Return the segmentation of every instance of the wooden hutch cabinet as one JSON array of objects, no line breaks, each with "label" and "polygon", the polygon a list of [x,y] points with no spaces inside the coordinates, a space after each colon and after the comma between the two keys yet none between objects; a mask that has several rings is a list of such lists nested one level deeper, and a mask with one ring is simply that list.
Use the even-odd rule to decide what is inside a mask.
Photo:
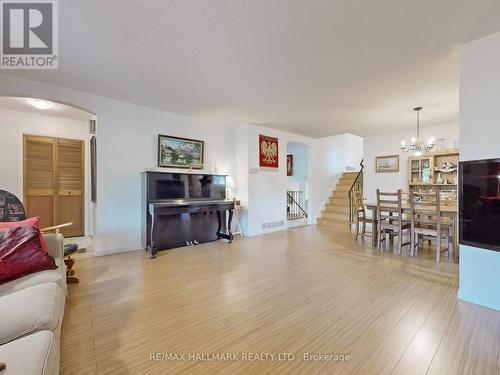
[{"label": "wooden hutch cabinet", "polygon": [[409,191],[419,191],[423,192],[430,191],[440,191],[442,204],[449,205],[456,205],[458,193],[458,171],[459,151],[456,149],[450,149],[430,153],[416,157],[409,157],[408,174]]}]

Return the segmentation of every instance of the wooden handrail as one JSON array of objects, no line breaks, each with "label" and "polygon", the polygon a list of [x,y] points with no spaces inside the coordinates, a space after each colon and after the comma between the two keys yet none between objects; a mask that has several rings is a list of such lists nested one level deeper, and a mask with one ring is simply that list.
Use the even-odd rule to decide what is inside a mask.
[{"label": "wooden handrail", "polygon": [[[349,201],[349,222],[351,223],[353,222],[354,210],[354,202],[353,193],[354,189],[358,182],[363,181],[361,180],[364,167],[364,160],[363,158],[359,164],[361,168],[351,186],[348,193]],[[361,186],[361,195],[363,190]]]},{"label": "wooden handrail", "polygon": [[[307,213],[293,197],[290,193],[291,192],[287,191],[287,196],[291,202],[295,204],[304,215],[306,219],[308,217]],[[298,192],[302,193],[301,191]]]}]

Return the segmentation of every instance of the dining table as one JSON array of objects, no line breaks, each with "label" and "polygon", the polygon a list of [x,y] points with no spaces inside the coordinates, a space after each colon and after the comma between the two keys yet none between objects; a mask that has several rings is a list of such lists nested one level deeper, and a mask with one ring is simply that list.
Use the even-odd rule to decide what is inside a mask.
[{"label": "dining table", "polygon": [[[458,240],[457,242],[458,234],[458,208],[456,204],[443,204],[441,207],[441,216],[446,217],[450,219],[453,230],[452,244],[453,248],[454,261],[458,263]],[[365,205],[366,209],[371,211],[373,220],[372,221],[372,247],[376,247],[377,245],[378,228],[377,217],[377,211],[378,211],[376,203],[367,203]],[[405,214],[410,214],[410,205],[405,202],[402,206],[402,212]]]}]

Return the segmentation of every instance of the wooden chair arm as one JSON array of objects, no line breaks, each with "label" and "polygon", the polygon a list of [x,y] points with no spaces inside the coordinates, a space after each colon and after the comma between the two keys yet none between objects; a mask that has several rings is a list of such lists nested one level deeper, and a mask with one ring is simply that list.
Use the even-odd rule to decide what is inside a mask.
[{"label": "wooden chair arm", "polygon": [[40,230],[43,234],[43,232],[51,231],[55,230],[57,234],[58,232],[59,234],[59,229],[71,226],[72,224],[73,226],[73,222],[69,222],[67,223],[61,224],[53,226],[40,229]]}]

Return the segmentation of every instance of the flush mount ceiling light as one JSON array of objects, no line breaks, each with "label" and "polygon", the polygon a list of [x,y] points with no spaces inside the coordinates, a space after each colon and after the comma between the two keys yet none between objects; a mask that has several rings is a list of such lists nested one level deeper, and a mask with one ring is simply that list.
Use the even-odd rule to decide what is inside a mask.
[{"label": "flush mount ceiling light", "polygon": [[38,109],[44,110],[49,109],[53,107],[53,103],[49,101],[38,99],[28,98],[27,100],[29,104]]},{"label": "flush mount ceiling light", "polygon": [[424,107],[416,107],[412,109],[416,112],[416,120],[417,118],[416,127],[416,137],[412,138],[408,145],[403,139],[400,148],[405,152],[413,152],[414,156],[419,156],[423,154],[423,152],[428,152],[432,151],[435,145],[435,138],[433,137],[430,138],[427,143],[420,140],[420,130],[419,117],[419,113]]}]

